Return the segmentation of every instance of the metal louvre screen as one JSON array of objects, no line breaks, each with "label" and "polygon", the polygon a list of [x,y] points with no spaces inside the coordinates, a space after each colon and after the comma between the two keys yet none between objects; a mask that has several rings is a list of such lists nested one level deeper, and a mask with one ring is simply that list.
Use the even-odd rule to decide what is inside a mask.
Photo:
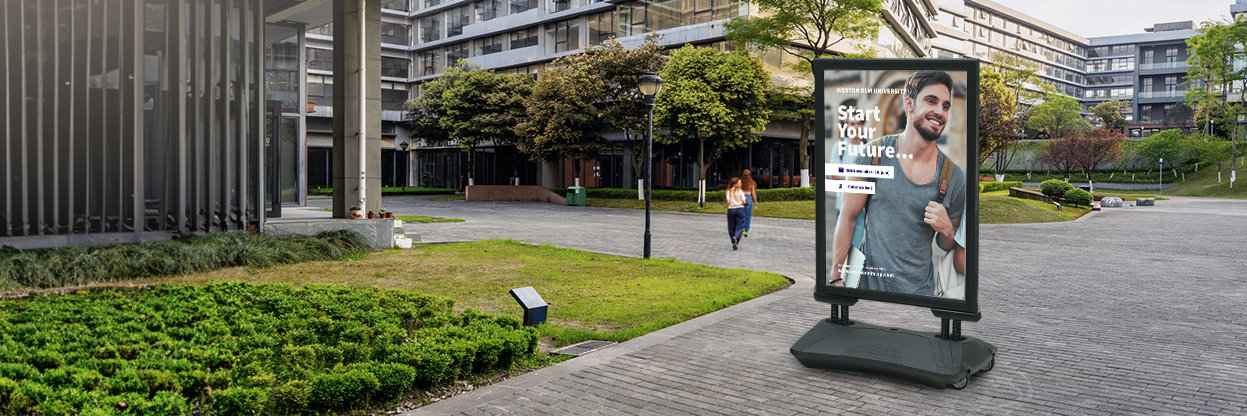
[{"label": "metal louvre screen", "polygon": [[0,244],[27,248],[161,239],[180,234],[241,229],[256,221],[257,179],[251,166],[263,113],[256,103],[261,93],[262,52],[257,52],[263,13],[261,0],[7,0],[3,2],[0,85],[0,233]]}]

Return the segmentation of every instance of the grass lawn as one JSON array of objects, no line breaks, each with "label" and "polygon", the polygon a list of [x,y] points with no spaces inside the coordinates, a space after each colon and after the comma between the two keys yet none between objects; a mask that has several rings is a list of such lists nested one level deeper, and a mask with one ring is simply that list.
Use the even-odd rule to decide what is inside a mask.
[{"label": "grass lawn", "polygon": [[1060,222],[1076,219],[1090,212],[1090,207],[1064,206],[1059,212],[1055,205],[1033,200],[1008,197],[1008,191],[995,191],[981,194],[980,199],[979,211],[981,224],[1004,224],[1027,223]]},{"label": "grass lawn", "polygon": [[394,218],[405,222],[434,223],[459,222],[463,222],[466,220],[460,219],[413,215],[395,215]]},{"label": "grass lawn", "polygon": [[663,259],[646,260],[606,255],[545,245],[537,246],[509,240],[493,240],[484,242],[418,245],[408,250],[388,250],[351,261],[315,262],[261,269],[233,268],[184,276],[136,280],[132,284],[183,283],[203,284],[213,281],[238,281],[254,283],[290,283],[297,286],[309,283],[342,284],[404,290],[456,300],[456,311],[471,308],[492,314],[523,315],[520,309],[507,290],[528,286],[533,286],[549,305],[548,322],[538,329],[555,347],[590,339],[623,341],[787,287],[790,281],[776,273],[726,269]]},{"label": "grass lawn", "polygon": [[1238,167],[1239,174],[1234,187],[1230,188],[1230,171],[1228,163],[1223,166],[1221,173],[1221,180],[1219,184],[1216,166],[1201,166],[1201,171],[1186,175],[1187,182],[1178,181],[1178,186],[1164,189],[1163,193],[1168,195],[1197,196],[1242,199],[1247,199],[1247,181],[1244,177],[1247,173],[1247,168]]}]

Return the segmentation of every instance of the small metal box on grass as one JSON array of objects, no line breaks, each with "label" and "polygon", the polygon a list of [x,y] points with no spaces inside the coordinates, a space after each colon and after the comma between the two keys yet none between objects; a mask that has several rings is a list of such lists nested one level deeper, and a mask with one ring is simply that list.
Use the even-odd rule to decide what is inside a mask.
[{"label": "small metal box on grass", "polygon": [[586,192],[584,187],[568,187],[566,195],[567,205],[582,206],[586,206]]},{"label": "small metal box on grass", "polygon": [[509,292],[516,300],[524,310],[523,323],[524,326],[533,326],[545,322],[547,311],[547,305],[537,292],[531,286],[509,290]]}]

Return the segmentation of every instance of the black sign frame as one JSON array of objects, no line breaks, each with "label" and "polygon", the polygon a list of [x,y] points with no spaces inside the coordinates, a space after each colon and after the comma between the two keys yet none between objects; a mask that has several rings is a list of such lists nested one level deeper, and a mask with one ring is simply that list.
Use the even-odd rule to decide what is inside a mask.
[{"label": "black sign frame", "polygon": [[[978,136],[980,61],[976,59],[845,59],[818,59],[814,60],[816,148],[814,165],[816,182],[816,274],[815,299],[823,302],[848,305],[861,299],[916,306],[975,315],[979,315],[979,212],[978,208],[979,194]],[[965,227],[966,256],[965,275],[965,299],[961,300],[863,289],[827,286],[829,271],[827,258],[829,251],[827,222],[825,172],[827,106],[825,88],[825,75],[827,70],[895,71],[919,71],[934,70],[966,73],[966,161],[957,161],[966,172],[965,209],[962,220]]]}]

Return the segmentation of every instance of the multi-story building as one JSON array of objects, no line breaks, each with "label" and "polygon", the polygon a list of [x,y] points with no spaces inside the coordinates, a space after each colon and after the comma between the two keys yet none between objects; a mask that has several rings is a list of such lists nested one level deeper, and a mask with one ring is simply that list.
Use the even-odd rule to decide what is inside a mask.
[{"label": "multi-story building", "polygon": [[[1184,101],[1186,90],[1184,86],[1188,68],[1186,39],[1198,34],[1190,20],[1185,22],[1161,23],[1145,29],[1146,33],[1091,38],[1088,50],[1087,82],[1084,104],[1088,108],[1106,100],[1119,100],[1126,104],[1128,124],[1126,128],[1130,137],[1144,137],[1165,128],[1163,122],[1166,112],[1174,105]],[[1178,122],[1185,127],[1189,127],[1188,123]]]},{"label": "multi-story building", "polygon": [[[724,39],[724,25],[730,18],[759,14],[757,7],[731,0],[600,1],[594,0],[399,0],[382,4],[382,183],[393,186],[416,185],[462,188],[466,174],[466,150],[455,147],[431,147],[410,139],[403,122],[402,103],[419,95],[422,83],[437,78],[445,68],[461,59],[487,70],[538,74],[554,60],[614,38],[629,46],[639,45],[648,33],[660,33],[663,47],[674,48],[687,44],[733,50],[736,46]],[[305,179],[308,188],[329,186],[331,180],[332,66],[332,22],[306,29],[305,44],[307,114],[306,123],[306,175],[289,172]],[[763,141],[723,157],[711,168],[710,183],[742,168],[750,168],[770,186],[790,184],[799,171],[796,146],[800,128],[778,120],[762,133]],[[937,12],[929,0],[886,0],[882,15],[885,25],[878,38],[870,44],[885,57],[930,57],[933,19]],[[571,183],[569,161],[552,171],[526,159],[511,147],[480,146],[473,169],[477,184],[536,183],[559,187]],[[606,135],[614,144],[596,161],[584,161],[587,186],[626,187],[637,182],[621,134],[615,131]],[[697,154],[691,146],[655,146],[657,186],[693,187],[695,164],[686,155]],[[780,67],[786,58],[781,52],[761,53],[764,62],[777,74],[777,82],[788,83],[799,77],[785,77]],[[856,45],[843,43],[845,53]]]}]

